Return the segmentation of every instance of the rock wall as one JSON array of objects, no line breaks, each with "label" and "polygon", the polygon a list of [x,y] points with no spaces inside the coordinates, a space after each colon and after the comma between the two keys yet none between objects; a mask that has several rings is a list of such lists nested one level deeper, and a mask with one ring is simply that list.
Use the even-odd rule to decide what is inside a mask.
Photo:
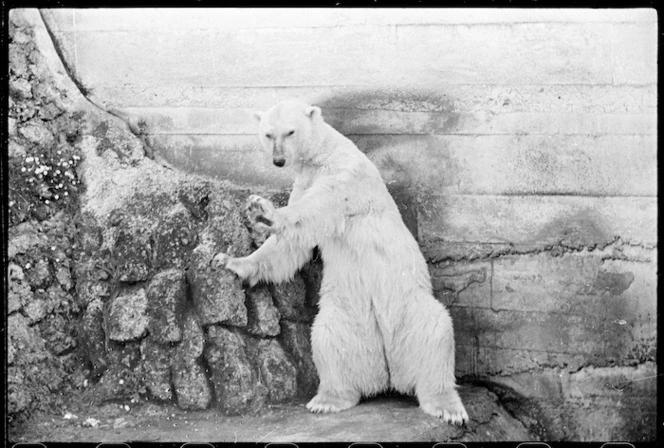
[{"label": "rock wall", "polygon": [[[249,254],[265,240],[266,235],[252,231],[244,214],[244,202],[250,192],[231,185],[177,172],[148,158],[142,141],[104,112],[68,99],[77,91],[73,84],[50,74],[56,53],[45,44],[35,45],[46,32],[37,14],[12,12],[10,24],[10,101],[9,264],[8,371],[10,420],[21,420],[37,410],[54,410],[64,405],[64,396],[99,403],[110,401],[137,402],[145,399],[174,402],[182,409],[218,408],[229,415],[254,411],[270,403],[279,403],[314,394],[318,380],[311,358],[308,332],[315,310],[321,265],[314,259],[291,283],[276,286],[262,285],[246,290],[234,275],[210,269],[210,260],[220,250],[238,256]],[[271,195],[276,204],[284,204],[286,194]]]},{"label": "rock wall", "polygon": [[[79,199],[80,216],[71,221],[91,253],[71,254],[73,316],[83,322],[74,352],[88,363],[90,389],[101,388],[101,396],[148,396],[196,407],[204,403],[224,409],[255,409],[263,402],[285,399],[294,390],[313,390],[316,381],[308,351],[306,327],[312,316],[318,270],[307,270],[287,288],[264,287],[243,293],[229,278],[212,279],[204,266],[212,251],[227,247],[242,254],[262,241],[243,224],[242,202],[248,191],[271,194],[287,189],[288,173],[270,168],[269,157],[259,150],[247,110],[263,109],[288,96],[319,104],[329,122],[349,137],[376,163],[428,261],[437,298],[448,305],[454,317],[457,346],[457,377],[490,387],[520,420],[545,440],[651,440],[655,438],[657,253],[656,14],[651,10],[544,10],[311,11],[304,20],[287,10],[45,10],[41,13],[67,72],[85,97],[72,110],[85,110],[85,132],[73,132],[71,149],[87,192]],[[18,148],[50,141],[39,126],[54,121],[23,119],[17,110],[10,119],[10,163]],[[26,240],[19,230],[48,221],[46,198],[33,201],[35,213],[13,220],[14,244]],[[22,107],[21,92],[40,92],[29,76],[12,77],[13,108]],[[12,319],[36,334],[24,308],[15,308]],[[13,261],[25,274],[45,255],[40,252],[24,262]],[[12,56],[12,70],[21,72],[21,60]],[[101,116],[88,100],[112,113]],[[29,283],[31,294],[49,288]],[[177,390],[177,384],[192,384],[192,391]],[[280,377],[284,381],[278,394],[273,383]],[[247,385],[259,380],[262,386],[246,391]]]}]

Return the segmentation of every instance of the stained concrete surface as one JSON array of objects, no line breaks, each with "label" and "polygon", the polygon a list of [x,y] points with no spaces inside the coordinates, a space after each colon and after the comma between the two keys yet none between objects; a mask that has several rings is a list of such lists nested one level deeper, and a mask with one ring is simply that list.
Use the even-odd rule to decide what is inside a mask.
[{"label": "stained concrete surface", "polygon": [[226,416],[215,410],[197,411],[182,411],[171,405],[117,403],[88,407],[78,404],[63,410],[60,415],[42,415],[19,427],[10,428],[9,437],[11,442],[250,442],[263,443],[274,442],[411,441],[510,441],[537,440],[521,423],[513,418],[498,404],[496,396],[481,387],[467,386],[459,390],[472,420],[464,427],[452,426],[425,414],[419,409],[415,398],[399,396],[384,396],[363,401],[359,406],[338,414],[317,415],[307,411],[304,402],[273,406],[261,414],[248,416]]}]

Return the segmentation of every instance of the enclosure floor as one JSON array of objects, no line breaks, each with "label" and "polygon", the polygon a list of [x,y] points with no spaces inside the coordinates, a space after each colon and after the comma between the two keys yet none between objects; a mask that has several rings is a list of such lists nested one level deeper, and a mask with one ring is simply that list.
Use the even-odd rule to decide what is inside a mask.
[{"label": "enclosure floor", "polygon": [[[10,428],[9,437],[12,442],[129,442],[134,441],[157,442],[262,442],[389,441],[451,441],[502,440],[533,440],[524,427],[501,409],[496,412],[488,408],[496,403],[483,394],[467,390],[462,395],[472,420],[466,427],[451,426],[420,411],[416,399],[407,397],[383,397],[366,400],[356,407],[337,414],[312,414],[305,408],[304,403],[274,406],[258,415],[229,417],[214,410],[198,411],[183,411],[175,407],[147,403],[127,409],[124,404],[109,404],[65,411],[60,415],[41,415],[18,427]],[[94,428],[83,423],[90,417],[98,422]],[[66,411],[75,414],[77,418],[64,418]],[[473,415],[480,417],[480,413],[486,416],[485,421],[478,421]]]}]

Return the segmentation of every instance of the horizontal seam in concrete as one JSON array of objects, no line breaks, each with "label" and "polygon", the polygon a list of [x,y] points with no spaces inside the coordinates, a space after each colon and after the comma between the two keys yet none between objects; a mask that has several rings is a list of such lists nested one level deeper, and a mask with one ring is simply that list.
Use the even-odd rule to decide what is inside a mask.
[{"label": "horizontal seam in concrete", "polygon": [[[536,136],[550,136],[554,135],[561,136],[586,136],[590,137],[603,136],[656,136],[658,131],[654,130],[650,133],[563,133],[559,132],[543,133],[516,133],[512,132],[498,133],[402,133],[360,133],[344,134],[347,136],[356,136],[360,137],[369,136],[383,136],[387,137],[404,136],[439,136],[468,137],[517,136],[521,137]],[[255,136],[255,133],[215,133],[211,132],[207,133],[197,132],[175,132],[171,133],[167,132],[152,132],[145,135],[166,136],[213,136],[232,137]]]},{"label": "horizontal seam in concrete", "polygon": [[[443,23],[437,22],[409,23],[387,23],[369,24],[365,23],[336,25],[272,27],[241,27],[233,28],[228,31],[216,31],[210,28],[175,28],[176,31],[189,32],[204,32],[213,35],[225,35],[235,32],[254,32],[258,30],[272,32],[285,32],[315,30],[344,29],[378,29],[383,28],[387,29],[402,28],[420,28],[470,27],[508,27],[526,25],[571,25],[575,26],[586,25],[656,25],[658,21],[646,20],[641,21],[581,20],[572,20],[568,19],[562,20],[551,19],[547,20],[491,22],[478,22],[474,21],[462,22],[447,22]],[[111,29],[98,29],[59,30],[58,32],[65,33],[135,33],[136,29],[132,28],[128,29],[117,28]],[[171,29],[165,30],[161,28],[147,28],[140,31],[145,33],[160,34],[170,34],[175,30]]]},{"label": "horizontal seam in concrete", "polygon": [[[576,314],[569,311],[545,311],[527,310],[492,308],[472,306],[473,305],[462,307],[458,305],[454,305],[453,307],[460,308],[471,308],[481,310],[487,310],[492,311],[493,314],[506,313],[517,313],[521,315],[540,316],[544,316],[567,317],[572,316],[577,317],[590,318],[594,317],[587,313],[581,314]],[[657,317],[653,316],[651,319],[639,319],[639,321],[657,321]],[[596,320],[602,320],[602,317],[597,317]]]},{"label": "horizontal seam in concrete", "polygon": [[508,193],[497,194],[493,193],[462,193],[440,194],[434,194],[433,196],[440,198],[441,197],[471,197],[475,196],[480,197],[498,197],[496,198],[505,197],[538,197],[542,196],[553,197],[568,197],[591,198],[650,198],[657,199],[658,195],[617,195],[595,194],[581,194],[573,192],[568,193],[562,192],[548,193],[550,192],[518,193]]},{"label": "horizontal seam in concrete", "polygon": [[[199,84],[190,88],[203,89],[209,88],[224,89],[311,89],[317,88],[324,89],[332,88],[341,89],[361,89],[371,91],[381,91],[392,90],[400,87],[395,85],[385,85],[378,88],[371,84],[333,84],[311,85],[306,84],[296,85],[266,85],[258,84],[254,85],[234,84]],[[557,83],[538,83],[537,84],[519,83],[518,87],[607,87],[611,88],[620,87],[640,88],[647,87],[657,87],[657,82],[647,83],[613,83],[609,82],[601,83]],[[430,87],[427,91],[440,90],[445,87],[454,87],[463,86],[474,87],[478,86],[495,87],[506,87],[515,88],[514,83],[469,83],[450,83]],[[155,89],[155,83],[150,84],[123,84],[129,88]],[[161,84],[156,87],[170,86],[168,84]],[[182,87],[182,82],[175,84]]]},{"label": "horizontal seam in concrete", "polygon": [[[521,351],[537,353],[555,354],[570,355],[574,355],[583,354],[583,352],[564,352],[549,350],[541,350],[522,348],[506,347],[490,345],[481,345],[480,343],[479,348],[499,349],[513,351]],[[459,346],[471,347],[475,347],[474,345],[466,344],[459,344]]]},{"label": "horizontal seam in concrete", "polygon": [[[556,351],[552,350],[542,350],[523,348],[506,347],[491,345],[481,345],[480,343],[479,348],[496,349],[506,350],[513,351],[522,351],[536,353],[554,354],[563,355],[592,355],[592,352],[586,352],[582,351],[574,352]],[[468,344],[464,344],[463,346],[470,347],[475,347]],[[537,363],[540,364],[547,364],[545,363]],[[648,361],[644,361],[640,363],[647,362]],[[555,364],[554,362],[550,364]],[[626,364],[622,366],[627,366]]]},{"label": "horizontal seam in concrete", "polygon": [[[629,111],[619,112],[575,112],[566,110],[534,111],[529,110],[512,110],[495,112],[491,112],[491,116],[518,115],[549,116],[550,115],[579,115],[592,117],[603,116],[641,116],[656,117],[656,110],[649,112],[633,112]],[[324,111],[353,111],[376,112],[396,112],[400,114],[415,114],[438,115],[444,116],[452,114],[467,115],[475,115],[484,111],[477,111],[467,110],[461,111],[453,110],[431,110],[427,109],[415,110],[407,110],[383,107],[365,107],[351,105],[347,106],[323,106]],[[191,106],[151,106],[139,105],[137,106],[123,106],[122,109],[136,111],[142,110],[158,112],[171,111],[210,111],[224,112],[234,111],[240,113],[252,108],[244,107],[226,107],[201,105]],[[588,106],[595,106],[593,103]],[[652,105],[654,110],[656,105]]]}]

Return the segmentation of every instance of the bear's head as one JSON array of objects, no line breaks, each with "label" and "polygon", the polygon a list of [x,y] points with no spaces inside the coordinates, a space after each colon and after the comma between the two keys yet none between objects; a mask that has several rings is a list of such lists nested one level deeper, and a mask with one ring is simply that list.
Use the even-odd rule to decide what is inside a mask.
[{"label": "bear's head", "polygon": [[267,151],[271,151],[273,156],[273,164],[279,167],[304,164],[311,156],[310,152],[315,148],[316,130],[321,118],[321,112],[320,108],[297,101],[290,100],[279,103],[266,112],[255,112],[254,116],[259,124],[259,138],[263,147]]}]

